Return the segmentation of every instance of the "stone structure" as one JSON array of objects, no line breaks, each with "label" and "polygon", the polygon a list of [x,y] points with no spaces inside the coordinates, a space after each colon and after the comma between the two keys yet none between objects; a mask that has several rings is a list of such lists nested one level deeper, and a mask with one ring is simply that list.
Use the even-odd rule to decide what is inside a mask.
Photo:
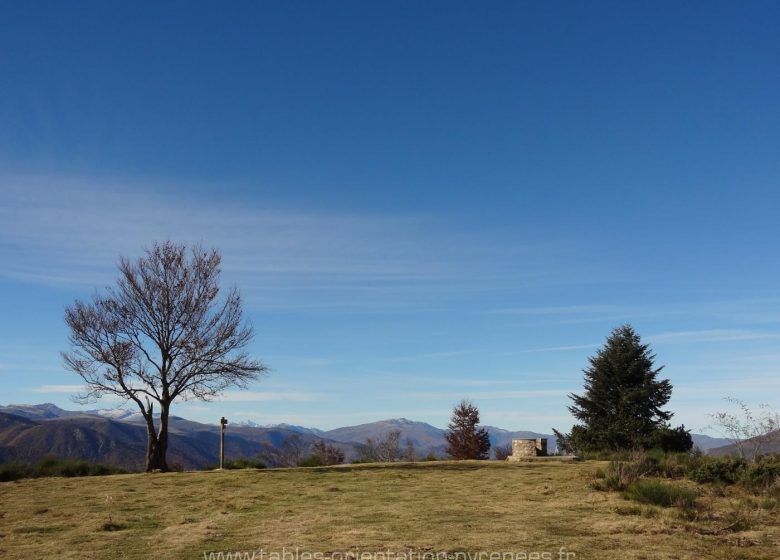
[{"label": "stone structure", "polygon": [[526,460],[530,458],[542,456],[547,456],[547,438],[537,438],[535,439],[512,439],[512,455],[508,456],[506,461],[515,461]]}]

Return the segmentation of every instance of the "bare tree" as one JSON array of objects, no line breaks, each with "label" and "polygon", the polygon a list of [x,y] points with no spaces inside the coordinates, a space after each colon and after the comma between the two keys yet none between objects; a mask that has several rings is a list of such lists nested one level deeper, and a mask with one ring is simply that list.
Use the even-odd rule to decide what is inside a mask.
[{"label": "bare tree", "polygon": [[759,412],[755,413],[741,400],[731,397],[726,397],[725,400],[739,409],[738,413],[723,411],[710,414],[716,429],[720,431],[733,442],[740,456],[744,458],[755,459],[771,443],[780,438],[780,413],[775,412],[766,404],[759,405]]},{"label": "bare tree", "polygon": [[[168,241],[155,244],[136,260],[121,258],[119,264],[120,275],[114,288],[107,288],[105,295],[96,295],[91,302],[78,301],[66,309],[65,320],[69,330],[70,351],[63,353],[64,365],[85,380],[86,392],[76,398],[86,403],[104,395],[115,395],[135,403],[146,421],[148,439],[145,469],[167,471],[168,425],[171,405],[176,398],[210,400],[230,386],[244,387],[268,370],[262,363],[249,357],[245,349],[254,336],[252,326],[242,321],[242,303],[238,291],[233,287],[219,300],[220,252],[196,246],[188,251],[186,246]],[[155,427],[155,402],[159,408],[159,427]]]},{"label": "bare tree", "polygon": [[417,452],[413,440],[408,437],[405,440],[405,447],[400,458],[404,461],[409,462],[414,462],[418,460]]},{"label": "bare tree", "polygon": [[317,440],[312,446],[311,451],[316,463],[324,466],[342,464],[345,459],[345,454],[343,450],[331,444],[326,443],[324,440]]},{"label": "bare tree", "polygon": [[400,449],[401,434],[401,430],[390,430],[384,439],[379,441],[378,450],[379,448],[379,458],[381,462],[391,462],[401,460],[401,447]]},{"label": "bare tree", "polygon": [[356,444],[357,458],[358,462],[366,463],[379,462],[379,452],[377,442],[372,438],[366,438],[363,444]]},{"label": "bare tree", "polygon": [[493,447],[495,459],[499,461],[503,461],[507,459],[513,452],[511,443],[506,443],[508,444],[498,445]]},{"label": "bare tree", "polygon": [[293,434],[284,438],[280,446],[276,446],[271,443],[264,443],[260,452],[259,457],[271,467],[296,467],[304,458],[309,448],[309,444],[307,444],[299,434]]},{"label": "bare tree", "polygon": [[399,461],[402,456],[400,446],[401,434],[401,430],[392,430],[387,433],[385,437],[375,440],[372,438],[367,438],[363,444],[358,445],[357,449],[358,455],[358,460],[362,462],[390,462]]}]

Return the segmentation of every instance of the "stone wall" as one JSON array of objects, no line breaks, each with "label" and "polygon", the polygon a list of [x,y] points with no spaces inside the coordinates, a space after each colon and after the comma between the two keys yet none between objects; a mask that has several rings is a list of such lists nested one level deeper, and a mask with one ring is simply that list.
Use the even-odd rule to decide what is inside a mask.
[{"label": "stone wall", "polygon": [[512,454],[506,459],[510,461],[518,460],[547,455],[547,438],[538,438],[534,439],[512,439]]}]

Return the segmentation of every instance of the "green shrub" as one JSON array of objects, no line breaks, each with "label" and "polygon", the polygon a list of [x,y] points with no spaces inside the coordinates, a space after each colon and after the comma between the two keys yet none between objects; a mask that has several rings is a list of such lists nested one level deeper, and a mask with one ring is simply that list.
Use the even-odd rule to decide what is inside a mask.
[{"label": "green shrub", "polygon": [[617,450],[590,450],[588,451],[581,451],[577,454],[581,459],[586,460],[609,461],[626,461],[630,460],[633,453],[626,450],[615,451]]},{"label": "green shrub", "polygon": [[689,464],[693,459],[692,455],[688,453],[664,451],[660,449],[652,449],[642,454],[638,454],[637,460],[641,462],[643,472],[649,476],[657,476],[667,478],[676,478],[683,477],[689,468]]},{"label": "green shrub", "polygon": [[299,461],[298,466],[301,467],[316,467],[323,466],[323,463],[319,456],[315,455],[311,455]]},{"label": "green shrub", "polygon": [[241,469],[263,469],[267,466],[261,461],[257,459],[237,458],[239,459],[234,459],[228,460],[224,462],[224,469],[236,470]]},{"label": "green shrub", "polygon": [[747,462],[743,458],[731,457],[711,457],[703,456],[690,463],[687,476],[696,482],[703,483],[707,482],[712,483],[729,485],[734,484],[739,480],[743,472],[747,466]]},{"label": "green shrub", "polygon": [[690,431],[685,429],[684,425],[674,428],[663,427],[655,430],[650,436],[649,447],[659,449],[665,452],[689,452],[693,447],[693,443]]},{"label": "green shrub", "polygon": [[5,482],[17,480],[30,477],[32,471],[31,466],[17,463],[5,463],[0,465],[0,482]]},{"label": "green shrub", "polygon": [[641,503],[656,505],[663,507],[670,507],[675,506],[687,509],[693,508],[697,494],[693,490],[661,481],[657,479],[641,479],[629,485],[623,493],[624,497],[634,500]]},{"label": "green shrub", "polygon": [[748,464],[740,474],[738,483],[748,489],[756,491],[764,491],[774,486],[776,482],[780,480],[780,458],[776,457],[760,457],[754,463]]},{"label": "green shrub", "polygon": [[640,461],[611,461],[603,477],[598,478],[593,485],[594,489],[605,491],[609,490],[614,491],[620,491],[624,490],[630,485],[638,480],[645,473],[642,469],[643,465]]},{"label": "green shrub", "polygon": [[45,469],[39,467],[40,476],[54,476],[75,477],[90,476],[91,467],[86,461],[76,460],[70,460],[68,461],[63,461],[59,464],[56,464],[46,469]]},{"label": "green shrub", "polygon": [[52,456],[48,456],[37,464],[35,476],[40,477],[51,477],[56,476],[67,477],[100,476],[123,473],[127,471],[111,466],[89,462],[82,459],[62,459]]},{"label": "green shrub", "polygon": [[127,471],[111,466],[93,463],[80,459],[62,459],[52,456],[47,456],[34,466],[16,463],[7,463],[0,465],[0,481],[9,481],[24,478],[53,477],[65,477],[98,476],[123,473]]}]

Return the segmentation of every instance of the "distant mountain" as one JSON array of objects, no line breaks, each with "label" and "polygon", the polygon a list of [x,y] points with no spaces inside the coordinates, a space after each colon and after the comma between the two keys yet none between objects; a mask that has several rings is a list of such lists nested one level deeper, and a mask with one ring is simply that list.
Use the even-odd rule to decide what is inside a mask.
[{"label": "distant mountain", "polygon": [[404,418],[398,418],[339,428],[320,433],[322,436],[336,441],[361,443],[370,438],[376,440],[384,437],[393,430],[400,430],[402,443],[409,437],[417,449],[427,452],[431,450],[442,451],[445,445],[444,430],[435,427],[427,423],[408,420]]},{"label": "distant mountain", "polygon": [[731,440],[724,438],[716,438],[701,434],[691,434],[694,446],[705,452],[707,452],[712,449],[721,447],[730,444]]},{"label": "distant mountain", "polygon": [[12,460],[24,462],[34,462],[50,454],[65,458],[82,458],[93,461],[99,461],[131,469],[139,468],[144,458],[146,442],[145,431],[131,425],[94,417],[79,416],[58,418],[36,422],[11,415],[3,415],[5,421],[11,428],[0,433],[0,445],[9,449]]},{"label": "distant mountain", "polygon": [[26,418],[0,412],[0,461],[3,462],[13,460],[14,456],[14,451],[13,442],[18,435],[28,429],[36,425],[35,422]]},{"label": "distant mountain", "polygon": [[[780,430],[771,433],[769,441],[761,446],[760,453],[765,454],[775,453],[780,455]],[[708,454],[719,456],[724,456],[729,455],[736,456],[740,454],[738,447],[730,440],[725,440],[728,444],[726,445],[708,450]],[[745,452],[748,456],[753,454],[756,444],[755,438],[743,441],[742,445]]]},{"label": "distant mountain", "polygon": [[33,420],[48,420],[58,418],[88,416],[95,416],[102,417],[119,421],[143,420],[141,414],[136,410],[129,410],[121,408],[113,409],[101,409],[82,411],[69,411],[62,409],[51,403],[44,403],[35,405],[13,404],[5,406],[0,406],[0,411]]},{"label": "distant mountain", "polygon": [[[412,440],[415,447],[425,453],[432,451],[438,454],[443,454],[446,447],[445,430],[423,422],[413,421],[403,418],[397,418],[331,430],[322,433],[323,436],[337,441],[348,442],[364,442],[367,438],[378,439],[384,436],[392,430],[400,430],[403,443],[408,438]],[[548,439],[548,449],[554,452],[556,448],[556,441],[554,435],[525,431],[510,431],[490,426],[485,426],[489,433],[492,445],[504,445],[517,438],[533,438],[542,437]]]},{"label": "distant mountain", "polygon": [[46,420],[63,417],[71,415],[78,415],[81,413],[66,411],[51,403],[44,403],[35,405],[13,404],[6,406],[0,406],[0,412],[32,420]]},{"label": "distant mountain", "polygon": [[[143,469],[146,446],[146,427],[139,423],[117,421],[95,415],[82,414],[64,415],[37,421],[0,411],[0,461],[37,462],[49,454],[64,458],[80,458],[110,464],[131,470]],[[204,468],[218,463],[219,427],[172,417],[170,425],[170,446],[168,456],[169,466],[177,465],[187,469]],[[238,427],[227,432],[225,440],[226,455],[230,457],[256,457],[265,445],[280,446],[285,439],[297,434],[288,430],[242,428]],[[316,437],[303,438],[304,445],[311,445]]]},{"label": "distant mountain", "polygon": [[323,431],[316,428],[312,428],[284,423],[274,424],[268,424],[264,425],[256,423],[250,420],[239,422],[234,425],[246,427],[273,429],[279,429],[292,431],[298,433],[305,434],[320,435],[324,433]]},{"label": "distant mountain", "polygon": [[[0,461],[16,461],[35,462],[52,453],[64,458],[84,458],[135,470],[143,467],[146,442],[146,425],[140,413],[126,409],[68,411],[49,403],[34,405],[16,405],[0,406]],[[267,446],[280,447],[291,438],[298,438],[304,450],[320,439],[342,449],[348,461],[357,457],[357,448],[369,438],[382,439],[392,430],[400,430],[403,445],[408,437],[420,455],[432,453],[443,457],[446,447],[445,430],[423,422],[397,418],[323,431],[318,429],[286,424],[259,426],[250,422],[230,424],[226,433],[226,456],[231,457],[255,457]],[[169,464],[189,469],[206,467],[218,463],[219,427],[172,416],[169,423],[170,437]],[[557,449],[554,435],[525,431],[510,431],[486,425],[493,446],[508,444],[512,439],[547,437],[549,451]],[[729,453],[728,448],[721,447],[730,441],[693,433],[694,443],[705,451],[715,448],[718,454]]]}]

